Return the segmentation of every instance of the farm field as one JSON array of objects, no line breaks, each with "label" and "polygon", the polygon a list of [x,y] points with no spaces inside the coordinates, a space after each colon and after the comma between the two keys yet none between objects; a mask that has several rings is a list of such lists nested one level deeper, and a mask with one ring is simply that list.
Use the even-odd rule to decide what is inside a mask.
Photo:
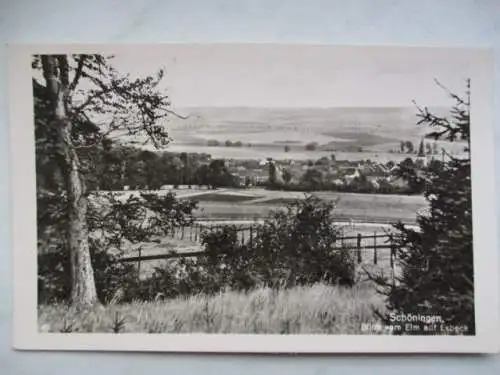
[{"label": "farm field", "polygon": [[[181,199],[193,199],[199,201],[199,207],[194,213],[197,220],[231,220],[240,221],[257,220],[266,216],[270,211],[282,208],[287,204],[295,200],[304,198],[306,194],[302,192],[284,191],[273,191],[259,188],[243,189],[221,189],[214,190],[166,190],[154,191],[159,194],[166,194],[170,191],[175,194]],[[358,222],[377,223],[390,223],[400,220],[409,224],[415,223],[416,213],[426,209],[428,203],[423,196],[392,195],[378,194],[363,194],[324,191],[310,193],[322,199],[337,201],[336,211],[339,221],[345,221],[354,220]],[[118,191],[114,193],[125,197],[132,194],[139,195],[140,191]]]},{"label": "farm field", "polygon": [[377,319],[373,312],[374,307],[384,312],[383,299],[368,282],[361,282],[352,288],[348,288],[319,284],[276,291],[266,288],[260,288],[248,293],[230,291],[222,292],[212,296],[200,295],[163,301],[141,302],[126,304],[112,304],[83,312],[77,312],[72,308],[65,305],[41,305],[38,309],[38,318],[39,330],[43,332],[112,332],[117,326],[113,321],[122,320],[119,332],[130,333],[227,333],[320,334],[361,334],[361,323],[378,323]]},{"label": "farm field", "polygon": [[[322,192],[314,192],[313,195],[326,200],[337,200],[337,206],[336,210],[339,220],[354,220],[361,222],[387,223],[400,220],[408,224],[415,223],[416,213],[426,208],[427,203],[423,196],[387,195]],[[246,196],[242,196],[241,201],[237,202],[235,196],[239,191],[225,189],[219,191],[217,200],[206,200],[200,197],[199,209],[195,212],[195,216],[200,219],[217,219],[238,220],[247,219],[251,220],[261,218],[267,215],[270,211],[282,208],[286,204],[306,196],[301,192],[270,191],[262,189],[251,189],[242,191],[244,195],[252,194],[256,197],[253,201]],[[189,198],[198,199],[195,195],[190,195]],[[182,192],[178,197],[183,198]],[[228,196],[227,201],[222,197]]]},{"label": "farm field", "polygon": [[[297,160],[316,159],[333,154],[340,160],[371,160],[384,163],[391,161],[398,162],[409,156],[405,154],[390,153],[389,150],[398,150],[401,139],[418,144],[426,130],[416,125],[417,119],[414,107],[372,108],[245,108],[233,107],[231,108],[186,108],[182,111],[192,117],[187,120],[171,120],[169,132],[174,141],[168,146],[170,152],[207,153],[213,158],[236,159],[265,159],[270,157],[276,160],[290,159]],[[450,152],[462,152],[463,145],[440,141],[439,147],[444,147]],[[312,142],[318,143],[318,148],[313,151],[305,151],[305,145]],[[241,147],[225,147],[225,141],[242,142]],[[217,141],[220,146],[208,146],[208,141]],[[290,147],[288,152],[284,152],[284,144]]]},{"label": "farm field", "polygon": [[333,153],[338,160],[360,161],[369,159],[376,162],[382,163],[386,163],[390,161],[400,162],[409,156],[408,155],[378,151],[349,152],[345,151],[329,151],[323,150],[305,151],[303,146],[290,146],[290,151],[285,153],[283,145],[264,145],[249,147],[226,147],[222,146],[216,147],[211,147],[204,145],[191,145],[173,144],[169,146],[168,151],[173,152],[202,153],[209,154],[214,159],[265,159],[269,157],[275,160],[316,160],[322,157],[330,157]]}]

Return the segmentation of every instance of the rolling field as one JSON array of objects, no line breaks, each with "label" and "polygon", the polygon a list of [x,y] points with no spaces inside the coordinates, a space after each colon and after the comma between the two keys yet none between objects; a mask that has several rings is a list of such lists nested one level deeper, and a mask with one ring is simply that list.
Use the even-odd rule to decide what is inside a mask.
[{"label": "rolling field", "polygon": [[[315,192],[314,195],[322,199],[337,201],[336,213],[339,220],[354,220],[359,222],[380,223],[388,223],[400,220],[406,223],[411,224],[415,222],[416,213],[426,208],[427,204],[423,196],[383,195],[324,192]],[[254,220],[266,216],[270,211],[279,209],[296,199],[302,199],[305,195],[301,192],[270,191],[262,189],[236,190],[222,189],[212,195],[218,195],[217,199],[204,199],[202,195],[188,195],[193,199],[200,199],[199,208],[194,215],[199,219]],[[256,199],[250,199],[248,195],[253,195]],[[180,193],[178,197],[182,198],[184,194]],[[238,197],[240,191],[242,196]]]},{"label": "rolling field", "polygon": [[[426,130],[416,125],[417,119],[414,107],[401,107],[399,108],[189,108],[184,111],[192,116],[187,120],[172,120],[168,131],[174,140],[169,146],[169,151],[174,152],[203,153],[209,154],[214,158],[239,159],[265,159],[269,157],[278,160],[288,159],[301,160],[317,159],[334,153],[339,160],[371,160],[385,163],[389,161],[399,162],[409,155],[388,152],[392,150],[399,150],[400,141],[411,141],[417,146]],[[440,141],[440,146],[454,152],[461,151],[463,145]],[[318,143],[318,148],[313,151],[305,151],[305,145],[312,142]],[[241,142],[243,147],[224,147],[227,140],[234,142]],[[212,147],[207,146],[209,141],[217,141],[221,145]],[[289,153],[284,151],[284,144],[290,147]]]},{"label": "rolling field", "polygon": [[[158,195],[166,194],[170,191],[180,199],[191,199],[199,201],[198,209],[193,213],[197,220],[215,220],[250,221],[264,218],[270,211],[283,208],[286,204],[298,199],[303,199],[307,195],[303,192],[283,191],[272,191],[258,188],[244,189],[230,189],[222,188],[215,190],[165,190],[157,191]],[[338,221],[347,221],[352,220],[359,222],[387,224],[400,220],[408,224],[415,224],[416,212],[421,212],[427,208],[428,204],[423,196],[392,195],[378,194],[361,194],[323,191],[310,193],[324,200],[333,200],[337,202],[336,211]],[[118,191],[114,193],[123,197],[140,194],[140,191]]]}]

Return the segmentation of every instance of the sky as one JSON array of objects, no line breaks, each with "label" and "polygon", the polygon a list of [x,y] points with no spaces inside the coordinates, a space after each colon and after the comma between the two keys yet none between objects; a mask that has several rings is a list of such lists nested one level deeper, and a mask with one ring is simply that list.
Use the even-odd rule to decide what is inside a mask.
[{"label": "sky", "polygon": [[299,46],[263,44],[233,45],[201,45],[171,44],[151,46],[125,46],[115,47],[113,64],[118,70],[129,73],[133,76],[141,76],[153,73],[161,67],[165,68],[166,74],[161,86],[170,96],[173,108],[196,107],[377,107],[400,107],[413,106],[412,100],[423,106],[448,106],[452,103],[446,92],[435,83],[434,78],[454,92],[462,93],[475,60],[481,56],[462,49],[383,47],[363,47]]}]

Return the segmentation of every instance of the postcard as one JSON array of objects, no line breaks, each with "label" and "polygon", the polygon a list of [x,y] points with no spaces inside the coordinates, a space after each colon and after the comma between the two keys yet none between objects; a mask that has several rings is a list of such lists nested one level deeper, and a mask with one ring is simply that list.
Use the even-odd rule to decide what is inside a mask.
[{"label": "postcard", "polygon": [[78,350],[255,353],[492,353],[499,351],[498,258],[494,156],[493,96],[493,52],[483,48],[462,48],[264,44],[170,44],[138,45],[10,45],[9,89],[14,280],[14,347],[23,350]]}]

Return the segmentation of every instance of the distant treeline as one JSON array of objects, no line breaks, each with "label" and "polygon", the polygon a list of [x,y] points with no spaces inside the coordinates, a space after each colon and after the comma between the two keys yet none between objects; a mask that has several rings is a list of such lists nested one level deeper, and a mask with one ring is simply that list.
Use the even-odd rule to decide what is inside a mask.
[{"label": "distant treeline", "polygon": [[[79,157],[82,162],[85,181],[89,190],[120,190],[127,186],[131,189],[158,189],[164,185],[200,185],[212,187],[237,187],[237,179],[229,172],[224,160],[212,159],[208,154],[195,154],[163,152],[154,152],[129,146],[115,145],[108,142],[103,145],[79,150]],[[48,163],[40,163],[37,174],[39,187],[46,188],[50,190],[58,185],[62,179],[56,168],[52,168]]]}]

